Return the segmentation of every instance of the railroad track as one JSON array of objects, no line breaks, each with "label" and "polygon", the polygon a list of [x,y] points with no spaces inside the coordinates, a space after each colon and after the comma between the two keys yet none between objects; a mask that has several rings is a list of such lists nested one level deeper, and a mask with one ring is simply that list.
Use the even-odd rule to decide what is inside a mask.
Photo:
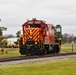
[{"label": "railroad track", "polygon": [[0,62],[6,62],[11,61],[24,60],[30,59],[43,58],[52,57],[61,56],[74,55],[76,55],[76,53],[57,53],[59,54],[55,53],[57,54],[49,54],[45,55],[33,56],[22,56],[14,57],[4,58],[0,58]]}]

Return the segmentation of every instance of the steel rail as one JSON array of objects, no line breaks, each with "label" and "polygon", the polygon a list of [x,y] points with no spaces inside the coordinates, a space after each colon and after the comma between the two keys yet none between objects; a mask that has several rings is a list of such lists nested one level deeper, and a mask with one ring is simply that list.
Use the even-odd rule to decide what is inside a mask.
[{"label": "steel rail", "polygon": [[12,57],[4,58],[0,58],[0,62],[6,62],[11,61],[24,60],[30,59],[41,58],[53,57],[60,56],[75,55],[76,55],[76,52],[71,52],[73,53],[58,53],[52,54],[40,55],[36,56],[38,55],[30,56],[22,56]]}]

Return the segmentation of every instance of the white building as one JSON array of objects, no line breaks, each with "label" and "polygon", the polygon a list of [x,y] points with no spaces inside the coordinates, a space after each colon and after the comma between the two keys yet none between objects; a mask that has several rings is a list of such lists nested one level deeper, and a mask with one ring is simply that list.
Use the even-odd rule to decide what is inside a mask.
[{"label": "white building", "polygon": [[15,44],[16,41],[17,43],[18,38],[8,38],[6,39],[8,44]]}]

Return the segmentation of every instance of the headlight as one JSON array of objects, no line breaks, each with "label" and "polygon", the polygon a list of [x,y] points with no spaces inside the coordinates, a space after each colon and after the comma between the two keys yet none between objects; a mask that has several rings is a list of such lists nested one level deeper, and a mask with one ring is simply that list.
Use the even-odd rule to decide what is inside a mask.
[{"label": "headlight", "polygon": [[34,43],[37,44],[37,42]]}]

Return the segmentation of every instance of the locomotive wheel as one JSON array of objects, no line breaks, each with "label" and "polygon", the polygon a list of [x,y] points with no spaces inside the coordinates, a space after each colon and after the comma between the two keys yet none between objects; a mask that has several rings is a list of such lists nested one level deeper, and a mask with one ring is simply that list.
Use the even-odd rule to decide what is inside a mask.
[{"label": "locomotive wheel", "polygon": [[60,49],[58,47],[56,53],[59,53],[60,51]]},{"label": "locomotive wheel", "polygon": [[26,46],[22,45],[19,52],[20,52],[21,55],[25,55],[26,53]]},{"label": "locomotive wheel", "polygon": [[44,50],[44,54],[47,54],[47,50]]},{"label": "locomotive wheel", "polygon": [[60,46],[56,45],[54,47],[54,53],[59,53],[60,51],[59,47]]},{"label": "locomotive wheel", "polygon": [[41,50],[41,56],[43,54],[47,54],[47,50],[45,46],[44,49]]}]

